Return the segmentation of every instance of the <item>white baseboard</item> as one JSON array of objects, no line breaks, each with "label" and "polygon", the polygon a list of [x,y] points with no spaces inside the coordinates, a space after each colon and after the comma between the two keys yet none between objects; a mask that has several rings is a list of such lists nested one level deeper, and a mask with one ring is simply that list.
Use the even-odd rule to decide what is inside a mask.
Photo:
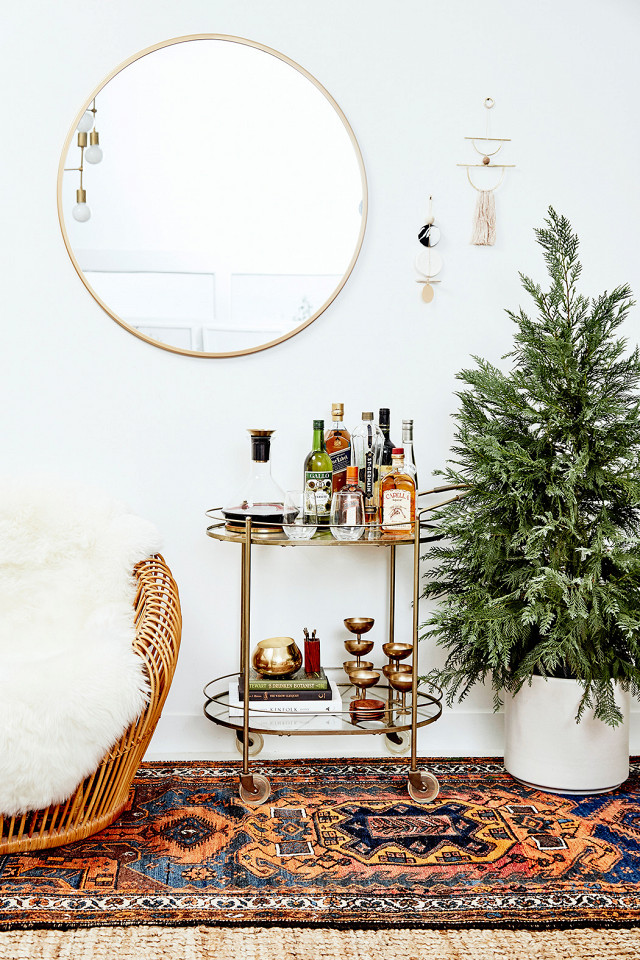
[{"label": "white baseboard", "polygon": [[[446,711],[437,722],[419,730],[418,749],[421,756],[445,757],[468,756],[503,756],[503,715],[486,712]],[[233,731],[217,726],[202,715],[180,714],[166,714],[161,717],[145,760],[197,759],[218,760],[239,758]],[[265,759],[315,757],[389,756],[383,736],[267,736],[260,756]],[[632,711],[630,721],[630,751],[632,755],[640,754],[640,711]]]}]

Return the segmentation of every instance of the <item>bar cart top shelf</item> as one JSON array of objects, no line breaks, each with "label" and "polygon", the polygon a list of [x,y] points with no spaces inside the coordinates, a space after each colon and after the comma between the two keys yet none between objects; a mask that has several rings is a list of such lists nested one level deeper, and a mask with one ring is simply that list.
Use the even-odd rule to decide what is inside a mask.
[{"label": "bar cart top shelf", "polygon": [[[274,526],[273,530],[251,530],[251,542],[255,544],[266,544],[284,546],[309,546],[313,547],[324,546],[342,547],[347,546],[375,546],[384,548],[404,544],[413,544],[414,540],[413,532],[401,535],[390,535],[381,532],[379,524],[367,524],[363,535],[360,539],[344,541],[334,538],[329,529],[319,530],[309,540],[289,539],[281,526]],[[206,510],[206,516],[215,521],[205,530],[208,536],[221,541],[244,543],[247,535],[240,524],[236,524],[234,529],[229,529],[219,507]],[[427,530],[431,527],[420,517],[421,530]]]}]

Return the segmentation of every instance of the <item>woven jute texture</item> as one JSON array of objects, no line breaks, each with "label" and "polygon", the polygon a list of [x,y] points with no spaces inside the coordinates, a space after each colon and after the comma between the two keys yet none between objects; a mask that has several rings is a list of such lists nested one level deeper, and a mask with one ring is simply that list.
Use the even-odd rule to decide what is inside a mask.
[{"label": "woven jute texture", "polygon": [[483,929],[453,930],[347,930],[284,928],[213,928],[209,927],[171,928],[143,926],[126,928],[96,928],[65,931],[43,930],[0,932],[0,960],[169,960],[325,960],[452,960],[606,960],[622,960],[640,957],[640,928],[551,930],[542,932]]}]

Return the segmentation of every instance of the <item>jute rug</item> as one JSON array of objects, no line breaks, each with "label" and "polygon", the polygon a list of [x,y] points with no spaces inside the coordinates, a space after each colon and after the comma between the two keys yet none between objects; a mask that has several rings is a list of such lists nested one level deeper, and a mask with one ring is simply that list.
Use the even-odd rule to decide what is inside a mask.
[{"label": "jute rug", "polygon": [[0,960],[157,960],[310,960],[437,960],[572,960],[637,960],[640,955],[640,929],[618,930],[551,930],[546,932],[483,929],[442,931],[419,929],[391,930],[345,930],[294,928],[214,928],[208,927],[164,928],[144,927],[78,929],[66,932],[50,930],[0,932]]},{"label": "jute rug", "polygon": [[[0,928],[111,926],[211,925],[395,928],[513,928],[608,927],[640,925],[640,768],[616,793],[590,797],[561,797],[536,791],[513,782],[496,760],[441,760],[421,763],[437,775],[442,789],[436,801],[417,805],[407,794],[407,761],[375,760],[273,761],[253,765],[271,780],[272,796],[259,808],[249,808],[238,799],[238,763],[144,763],[135,781],[126,811],[112,827],[83,842],[30,855],[0,857]],[[327,929],[306,932],[322,939]]]}]

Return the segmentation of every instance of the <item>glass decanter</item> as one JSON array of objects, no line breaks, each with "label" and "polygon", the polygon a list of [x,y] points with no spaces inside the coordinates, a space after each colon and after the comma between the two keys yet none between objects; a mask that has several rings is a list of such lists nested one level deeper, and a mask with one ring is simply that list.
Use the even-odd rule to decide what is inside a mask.
[{"label": "glass decanter", "polygon": [[238,496],[229,506],[225,506],[222,511],[228,522],[227,527],[244,528],[245,520],[250,517],[255,531],[269,531],[281,529],[283,518],[284,491],[273,478],[271,472],[270,451],[272,430],[264,430],[250,429],[251,447],[251,459],[248,477]]}]

